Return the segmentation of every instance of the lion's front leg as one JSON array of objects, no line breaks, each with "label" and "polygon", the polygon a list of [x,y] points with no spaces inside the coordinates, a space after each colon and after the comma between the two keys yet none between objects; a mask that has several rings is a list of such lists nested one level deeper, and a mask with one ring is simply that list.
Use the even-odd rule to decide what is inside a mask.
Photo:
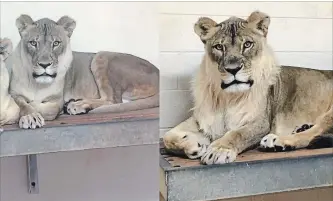
[{"label": "lion's front leg", "polygon": [[195,159],[199,158],[204,155],[210,142],[210,140],[200,132],[199,133],[198,127],[193,117],[190,118],[181,123],[177,126],[166,133],[163,137],[163,139],[166,150],[174,154],[178,154],[185,155],[191,159]]},{"label": "lion's front leg", "polygon": [[255,122],[246,125],[236,130],[232,130],[227,132],[224,136],[216,140],[211,143],[203,157],[201,158],[201,162],[208,165],[230,163],[236,160],[237,155],[243,152],[248,148],[253,146],[260,142],[260,139],[269,132],[269,122],[264,120],[262,121]]},{"label": "lion's front leg", "polygon": [[49,121],[53,120],[59,115],[61,111],[61,107],[62,103],[61,101],[51,101],[47,102],[38,103],[34,102],[31,102],[30,105],[38,111],[38,112],[44,119],[45,120]]},{"label": "lion's front leg", "polygon": [[45,125],[45,121],[41,114],[32,106],[21,96],[17,96],[13,97],[20,109],[19,127],[25,129],[33,129],[42,127]]},{"label": "lion's front leg", "polygon": [[[222,138],[213,141],[204,155],[201,159],[202,164],[210,165],[215,164],[220,164],[229,163],[235,161],[236,158],[238,154],[237,148],[229,143],[229,142],[222,137]],[[238,134],[232,131],[227,133],[225,134],[227,135],[238,135]]]}]

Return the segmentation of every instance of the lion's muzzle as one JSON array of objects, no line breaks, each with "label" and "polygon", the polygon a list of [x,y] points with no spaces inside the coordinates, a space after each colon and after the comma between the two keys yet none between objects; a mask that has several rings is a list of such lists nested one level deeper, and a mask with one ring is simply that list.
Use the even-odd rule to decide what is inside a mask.
[{"label": "lion's muzzle", "polygon": [[45,69],[53,64],[52,62],[47,62],[43,63],[41,62],[36,63],[39,64],[37,65]]},{"label": "lion's muzzle", "polygon": [[57,75],[57,70],[56,66],[53,65],[53,62],[37,62],[37,64],[34,68],[32,75],[36,82],[43,84],[47,84],[52,82]]},{"label": "lion's muzzle", "polygon": [[231,61],[228,62],[230,63],[224,66],[220,66],[219,68],[223,69],[222,76],[221,88],[224,90],[230,91],[231,92],[235,92],[244,91],[252,87],[254,81],[250,79],[250,77],[248,73],[244,72],[244,68],[245,66],[243,61],[239,59],[235,59]]},{"label": "lion's muzzle", "polygon": [[230,64],[224,67],[225,71],[235,76],[244,66],[244,64],[242,63],[238,63],[238,62],[234,64]]}]

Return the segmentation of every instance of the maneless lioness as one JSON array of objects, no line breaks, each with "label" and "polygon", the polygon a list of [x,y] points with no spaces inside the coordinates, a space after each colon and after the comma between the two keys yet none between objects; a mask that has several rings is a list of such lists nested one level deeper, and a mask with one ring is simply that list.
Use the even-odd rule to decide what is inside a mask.
[{"label": "maneless lioness", "polygon": [[[333,127],[333,71],[314,70],[294,67],[284,67],[280,68],[277,64],[272,51],[266,40],[270,19],[266,14],[259,12],[253,12],[246,20],[234,17],[218,24],[211,19],[203,17],[198,20],[194,27],[195,32],[205,45],[205,53],[199,71],[194,80],[193,86],[194,106],[192,116],[165,134],[164,143],[167,149],[174,152],[184,152],[190,158],[200,158],[203,164],[219,164],[233,162],[238,154],[260,142],[260,146],[266,150],[282,151],[307,147],[311,144],[328,147],[332,146],[332,137],[323,135]],[[305,125],[294,134],[292,134],[295,126]]]},{"label": "maneless lioness", "polygon": [[[89,53],[75,52],[71,50],[70,39],[77,23],[68,16],[63,16],[56,22],[46,18],[35,21],[29,15],[21,15],[16,21],[16,25],[19,31],[21,39],[12,56],[7,60],[12,72],[12,78],[10,86],[10,92],[21,109],[19,124],[21,128],[33,128],[41,127],[45,124],[45,120],[54,120],[64,108],[65,113],[73,115],[86,113],[97,108],[97,112],[120,112],[155,107],[159,105],[159,70],[146,60],[127,54],[109,52]],[[131,101],[127,103],[122,103],[123,98]]]}]

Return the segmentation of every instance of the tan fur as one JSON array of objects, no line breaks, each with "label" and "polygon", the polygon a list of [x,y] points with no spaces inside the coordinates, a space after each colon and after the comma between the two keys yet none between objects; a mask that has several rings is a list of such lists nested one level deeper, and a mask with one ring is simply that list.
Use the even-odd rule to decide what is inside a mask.
[{"label": "tan fur", "polygon": [[[333,115],[332,111],[333,99],[333,71],[323,71],[289,67],[281,67],[277,64],[272,50],[266,42],[266,37],[268,32],[269,18],[265,13],[255,12],[250,15],[246,22],[238,18],[232,18],[220,24],[206,18],[200,18],[195,27],[195,31],[205,44],[205,53],[199,70],[194,79],[192,89],[194,102],[193,115],[188,119],[166,133],[163,139],[166,148],[177,152],[182,151],[190,158],[200,158],[204,164],[217,164],[233,162],[238,154],[260,142],[263,148],[272,148],[281,147],[282,151],[290,147],[298,149],[308,146],[311,140],[329,130],[333,125]],[[250,59],[236,75],[243,81],[253,80],[253,86],[243,84],[232,86],[224,90],[221,87],[221,81],[226,82],[230,77],[225,68],[234,66],[220,63],[213,59],[223,54],[212,48],[220,39],[229,24],[227,23],[243,23],[244,29],[239,33],[250,36],[255,39],[255,45],[259,45],[259,54],[251,53]],[[295,127],[306,123],[316,124],[310,129],[290,136]],[[228,45],[228,54],[233,54],[232,46],[221,41],[222,44]]]},{"label": "tan fur", "polygon": [[[71,50],[70,38],[76,26],[76,22],[68,16],[63,16],[56,22],[47,18],[40,19],[34,22],[29,15],[21,15],[15,22],[21,36],[21,40],[9,60],[8,64],[12,70],[12,79],[10,83],[10,92],[20,108],[20,114],[19,127],[27,129],[34,129],[45,125],[45,120],[53,120],[63,112],[74,115],[90,112],[120,112],[157,107],[159,103],[158,95],[159,85],[159,70],[152,64],[147,61],[129,54],[107,52],[89,53],[75,52]],[[123,103],[123,98],[128,99],[129,103]],[[54,46],[54,42],[58,42],[58,46]]]},{"label": "tan fur", "polygon": [[5,61],[7,58],[12,52],[12,43],[10,39],[4,38],[5,39],[0,39],[0,45],[1,49],[0,54],[0,64],[1,69],[0,73],[0,126],[7,124],[17,123],[19,116],[19,108],[14,100],[11,96],[8,91],[10,80],[10,76],[7,68],[6,67]]},{"label": "tan fur", "polygon": [[30,128],[34,129],[45,125],[45,120],[54,120],[62,110],[63,100],[63,89],[65,84],[64,79],[73,57],[70,47],[68,47],[64,54],[60,56],[58,71],[58,75],[52,83],[46,87],[43,85],[37,83],[31,76],[27,75],[25,69],[28,68],[32,69],[28,62],[25,61],[27,56],[22,53],[23,44],[20,42],[13,53],[10,58],[10,64],[12,71],[12,79],[10,83],[11,92],[10,92],[20,108],[20,115],[19,126],[26,129]]},{"label": "tan fur", "polygon": [[[147,61],[137,57],[130,55],[118,53],[106,52],[102,52],[98,52],[93,58],[91,64],[91,70],[94,80],[89,81],[86,77],[82,77],[86,83],[94,84],[96,87],[96,94],[92,91],[85,88],[78,93],[65,89],[65,101],[67,102],[72,96],[75,99],[83,99],[81,100],[70,102],[67,107],[68,114],[93,113],[120,112],[158,107],[159,103],[159,72],[157,68]],[[76,81],[68,80],[71,76],[67,76],[67,82],[74,86]],[[75,74],[75,72],[69,72],[68,75]],[[131,101],[126,103],[122,100]],[[92,96],[87,94],[95,94]]]}]

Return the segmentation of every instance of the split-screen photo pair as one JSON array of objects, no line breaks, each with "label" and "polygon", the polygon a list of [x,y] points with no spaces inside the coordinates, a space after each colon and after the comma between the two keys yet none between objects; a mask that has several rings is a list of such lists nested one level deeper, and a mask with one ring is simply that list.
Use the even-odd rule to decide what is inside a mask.
[{"label": "split-screen photo pair", "polygon": [[7,201],[333,201],[333,1],[255,1],[53,1],[0,1],[0,8],[0,177],[0,201]]}]

